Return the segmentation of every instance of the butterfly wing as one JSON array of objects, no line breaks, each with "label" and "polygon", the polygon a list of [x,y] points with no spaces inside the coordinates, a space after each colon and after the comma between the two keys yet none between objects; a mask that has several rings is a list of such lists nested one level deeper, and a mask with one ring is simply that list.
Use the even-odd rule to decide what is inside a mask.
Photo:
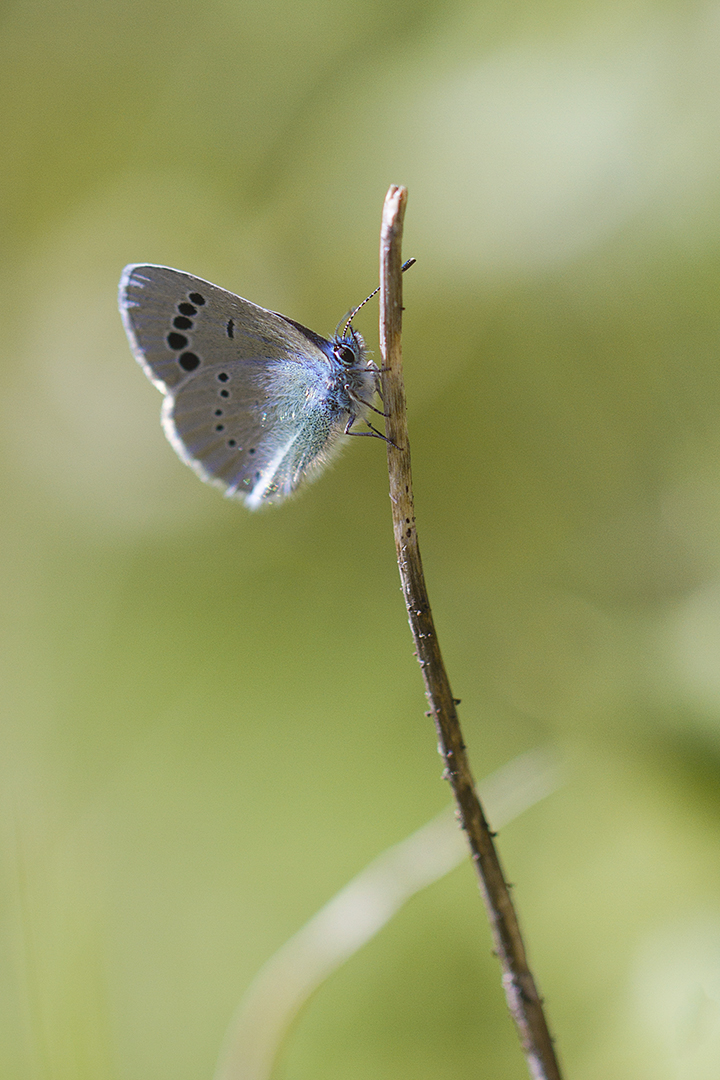
[{"label": "butterfly wing", "polygon": [[163,407],[163,428],[176,451],[203,479],[224,488],[227,495],[241,497],[251,507],[280,500],[293,492],[304,478],[322,467],[339,432],[324,409],[312,407],[330,372],[329,343],[302,326],[194,276],[165,266],[140,265],[126,267],[120,285],[120,310],[134,354],[152,382],[166,395]]},{"label": "butterfly wing", "polygon": [[184,383],[164,399],[163,426],[167,436],[179,455],[205,480],[224,488],[227,495],[240,497],[252,508],[287,497],[326,461],[326,449],[333,434],[331,420],[323,413],[307,412],[304,407],[310,392],[306,370],[288,372],[284,361],[279,361],[271,366],[246,360],[243,364],[214,365]]}]

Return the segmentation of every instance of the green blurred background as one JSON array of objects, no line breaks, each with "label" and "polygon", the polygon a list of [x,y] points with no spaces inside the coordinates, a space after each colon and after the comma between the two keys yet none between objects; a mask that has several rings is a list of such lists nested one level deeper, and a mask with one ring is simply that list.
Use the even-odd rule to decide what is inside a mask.
[{"label": "green blurred background", "polygon": [[[565,787],[503,831],[500,845],[569,1080],[717,1080],[720,1063],[720,13],[718,2],[416,2],[24,0],[4,4],[0,25],[3,569],[1,792],[0,1075],[8,1080],[191,1080],[210,1077],[224,1030],[240,996],[263,961],[370,858],[421,824],[448,801],[398,587],[382,445],[358,442],[298,501],[254,516],[202,484],[176,458],[159,428],[160,398],[132,359],[116,308],[117,281],[126,262],[158,262],[193,272],[326,333],[376,284],[379,211],[391,181],[410,188],[404,251],[419,261],[405,279],[405,356],[419,532],[439,631],[478,777],[532,746],[554,746],[565,760]],[[287,1080],[524,1079],[471,869],[463,867],[422,895],[318,993],[297,1023],[277,1074]],[[376,308],[357,321],[377,355]]]}]

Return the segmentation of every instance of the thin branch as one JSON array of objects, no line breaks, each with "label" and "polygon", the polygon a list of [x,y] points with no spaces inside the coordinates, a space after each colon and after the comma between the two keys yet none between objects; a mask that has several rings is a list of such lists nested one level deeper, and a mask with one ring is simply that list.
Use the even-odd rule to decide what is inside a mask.
[{"label": "thin branch", "polygon": [[415,521],[401,351],[402,296],[401,245],[407,189],[392,185],[385,198],[380,245],[380,340],[383,363],[383,398],[388,416],[386,426],[391,505],[398,565],[410,624],[445,767],[444,776],[451,784],[462,827],[466,833],[501,966],[504,991],[533,1080],[562,1080],[540,998],[528,964],[518,921],[470,770],[456,708],[436,634],[422,568]]}]

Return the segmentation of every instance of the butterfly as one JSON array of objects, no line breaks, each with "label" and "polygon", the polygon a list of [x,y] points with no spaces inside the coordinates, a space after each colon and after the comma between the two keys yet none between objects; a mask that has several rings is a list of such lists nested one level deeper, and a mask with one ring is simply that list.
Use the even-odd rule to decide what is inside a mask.
[{"label": "butterfly", "polygon": [[[338,450],[348,434],[385,438],[368,421],[369,412],[383,413],[372,404],[379,389],[380,371],[368,356],[363,339],[351,325],[358,306],[329,341],[288,317],[257,305],[189,273],[158,265],[129,265],[123,271],[119,292],[119,307],[133,353],[150,380],[164,395],[161,415],[164,432],[181,459],[205,481],[222,488],[227,496],[241,499],[250,510],[284,500],[317,475]],[[357,420],[364,420],[370,431],[351,431]]]}]

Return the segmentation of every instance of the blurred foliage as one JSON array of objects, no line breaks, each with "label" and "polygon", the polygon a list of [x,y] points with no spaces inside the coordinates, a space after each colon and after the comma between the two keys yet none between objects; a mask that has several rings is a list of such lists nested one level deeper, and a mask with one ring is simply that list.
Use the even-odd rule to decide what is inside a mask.
[{"label": "blurred foliage", "polygon": [[[293,2],[17,0],[0,14],[2,389],[2,887],[0,1073],[8,1080],[188,1080],[210,1076],[224,1029],[243,990],[266,957],[371,857],[434,814],[446,801],[394,567],[382,447],[366,439],[295,503],[254,516],[200,484],[166,444],[158,422],[160,399],[131,359],[116,307],[117,280],[126,262],[160,262],[196,273],[325,333],[376,284],[380,203],[391,181],[410,187],[405,252],[419,261],[406,280],[405,356],[420,536],[441,640],[479,777],[525,748],[550,742],[566,756],[567,787],[504,831],[500,843],[567,1074],[578,1080],[715,1080],[720,1060],[720,187],[720,8],[716,3],[640,2]],[[524,1078],[470,869],[465,868],[423,895],[320,992],[300,1019],[283,1061],[284,1078]],[[378,348],[369,308],[357,326]]]}]

